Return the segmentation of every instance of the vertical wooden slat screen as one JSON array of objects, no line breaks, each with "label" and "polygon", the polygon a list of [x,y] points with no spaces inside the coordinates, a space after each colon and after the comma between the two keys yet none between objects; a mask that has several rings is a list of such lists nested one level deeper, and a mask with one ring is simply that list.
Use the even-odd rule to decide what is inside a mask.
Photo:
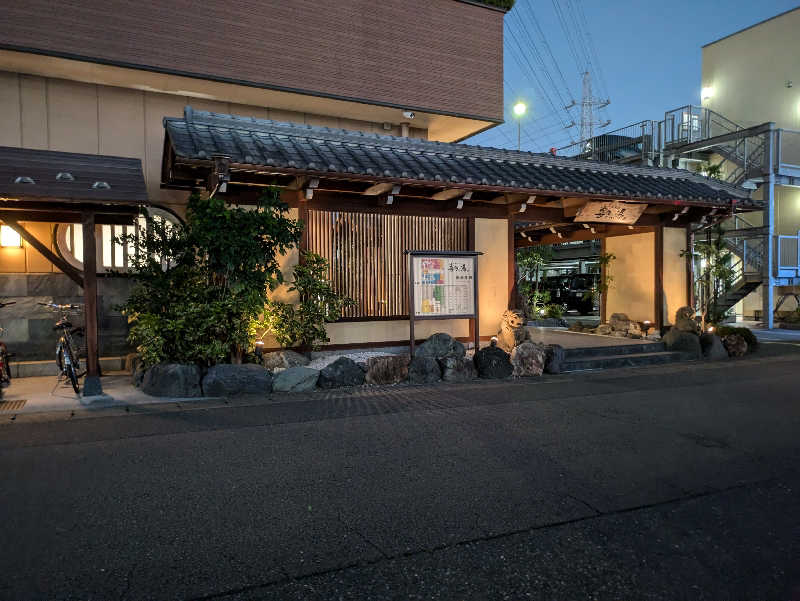
[{"label": "vertical wooden slat screen", "polygon": [[343,318],[402,318],[408,316],[407,290],[408,286],[407,260],[403,250],[468,250],[467,218],[416,216],[308,209],[308,250],[319,254],[329,260],[328,276],[335,290],[354,299],[357,305],[344,310]]}]

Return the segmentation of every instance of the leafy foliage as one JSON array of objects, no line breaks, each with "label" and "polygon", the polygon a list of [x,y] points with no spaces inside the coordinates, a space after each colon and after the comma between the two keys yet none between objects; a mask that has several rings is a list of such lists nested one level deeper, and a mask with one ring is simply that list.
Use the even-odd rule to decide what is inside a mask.
[{"label": "leafy foliage", "polygon": [[[694,243],[694,252],[700,259],[697,281],[700,287],[701,293],[698,299],[705,323],[717,324],[724,319],[726,311],[717,310],[717,304],[720,299],[734,284],[735,273],[731,264],[732,254],[725,244],[724,235],[725,231],[720,223],[712,229],[709,240]],[[686,255],[685,250],[682,255]]]},{"label": "leafy foliage", "polygon": [[479,3],[497,7],[503,9],[507,11],[511,9],[515,4],[515,0],[474,0]]},{"label": "leafy foliage", "polygon": [[712,164],[709,162],[702,162],[700,163],[696,163],[694,167],[694,171],[699,174],[705,176],[710,179],[714,179],[721,180],[723,175],[722,164]]},{"label": "leafy foliage", "polygon": [[355,301],[336,293],[327,278],[328,261],[317,253],[305,252],[300,263],[293,270],[293,282],[288,291],[298,293],[299,301],[297,305],[270,300],[267,303],[264,315],[264,324],[284,348],[297,345],[304,351],[317,350],[323,342],[329,341],[324,323],[335,321],[340,318],[343,308],[354,305]]},{"label": "leafy foliage", "polygon": [[548,304],[545,308],[545,316],[549,318],[553,318],[558,319],[562,318],[564,314],[564,310],[563,306],[559,304],[554,303],[552,304]]},{"label": "leafy foliage", "polygon": [[543,266],[552,260],[553,251],[551,246],[524,247],[517,251],[516,262],[518,273],[518,281],[517,288],[523,299],[527,308],[526,312],[529,317],[534,319],[538,317],[541,309],[550,301],[550,292],[539,290]]},{"label": "leafy foliage", "polygon": [[254,210],[230,208],[220,196],[207,198],[195,193],[189,199],[186,225],[180,226],[153,220],[135,236],[129,236],[121,242],[132,246],[130,275],[136,282],[130,297],[121,309],[128,317],[130,325],[129,341],[135,345],[147,366],[164,361],[208,365],[225,361],[240,362],[254,336],[254,321],[263,311],[268,292],[283,281],[277,257],[298,243],[302,227],[301,223],[286,216],[287,206],[280,201],[279,190],[271,188],[263,194]]}]

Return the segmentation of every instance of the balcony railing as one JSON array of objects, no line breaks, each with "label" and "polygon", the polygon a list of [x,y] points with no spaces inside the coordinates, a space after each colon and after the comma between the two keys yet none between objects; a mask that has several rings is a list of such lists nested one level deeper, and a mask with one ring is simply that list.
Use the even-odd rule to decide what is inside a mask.
[{"label": "balcony railing", "polygon": [[655,154],[660,148],[658,122],[646,120],[595,136],[591,139],[575,143],[558,149],[560,154],[567,156],[609,162],[636,162],[655,158]]},{"label": "balcony railing", "polygon": [[795,278],[800,277],[800,230],[797,235],[780,235],[776,236],[777,241],[778,277],[786,277]]}]

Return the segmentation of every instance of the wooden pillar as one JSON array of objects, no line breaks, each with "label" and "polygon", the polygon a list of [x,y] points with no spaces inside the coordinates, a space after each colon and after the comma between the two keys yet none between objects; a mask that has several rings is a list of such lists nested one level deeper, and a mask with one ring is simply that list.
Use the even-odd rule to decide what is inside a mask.
[{"label": "wooden pillar", "polygon": [[[608,293],[607,288],[605,285],[601,293],[600,302],[600,323],[607,323],[607,303]],[[607,268],[606,264],[604,262],[601,266],[601,273],[600,271],[601,282],[605,284],[605,280]],[[606,239],[604,236],[601,240],[601,255],[605,255],[607,251],[606,248]]]},{"label": "wooden pillar", "polygon": [[95,212],[86,211],[82,215],[84,274],[83,280],[84,296],[85,328],[87,348],[87,371],[83,387],[83,397],[94,396],[102,394],[102,388],[100,380],[98,338],[97,283],[97,262],[95,228]]},{"label": "wooden pillar", "polygon": [[304,254],[308,251],[309,241],[308,206],[308,202],[305,196],[305,192],[302,188],[297,194],[298,220],[302,221],[303,225],[299,246],[299,262],[304,264]]},{"label": "wooden pillar", "polygon": [[687,305],[694,308],[696,303],[695,294],[695,287],[694,282],[695,278],[694,271],[694,261],[693,257],[694,237],[691,224],[686,226],[686,267]]},{"label": "wooden pillar", "polygon": [[655,228],[654,242],[655,246],[654,253],[655,260],[654,279],[655,290],[654,291],[654,310],[655,328],[657,332],[660,332],[664,324],[664,297],[663,274],[663,253],[664,247],[663,230],[663,226],[659,226]]}]

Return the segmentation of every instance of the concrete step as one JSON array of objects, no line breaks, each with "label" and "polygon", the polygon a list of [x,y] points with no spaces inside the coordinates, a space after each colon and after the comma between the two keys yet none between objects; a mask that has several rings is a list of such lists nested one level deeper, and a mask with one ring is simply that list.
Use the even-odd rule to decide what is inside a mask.
[{"label": "concrete step", "polygon": [[564,363],[563,372],[607,369],[625,367],[633,367],[671,363],[689,359],[684,353],[664,351],[660,352],[636,353],[625,354],[592,356],[572,359],[568,358]]},{"label": "concrete step", "polygon": [[565,349],[565,357],[567,361],[601,356],[618,355],[625,355],[661,352],[667,350],[663,342],[651,342],[653,343],[630,344],[588,347]]},{"label": "concrete step", "polygon": [[[10,362],[12,379],[17,378],[44,376],[57,376],[59,372],[54,359],[45,361],[23,361],[17,362],[12,358]],[[125,366],[125,356],[117,357],[100,357],[100,370],[106,372],[123,370]],[[81,371],[85,370],[85,360],[81,359]]]}]

